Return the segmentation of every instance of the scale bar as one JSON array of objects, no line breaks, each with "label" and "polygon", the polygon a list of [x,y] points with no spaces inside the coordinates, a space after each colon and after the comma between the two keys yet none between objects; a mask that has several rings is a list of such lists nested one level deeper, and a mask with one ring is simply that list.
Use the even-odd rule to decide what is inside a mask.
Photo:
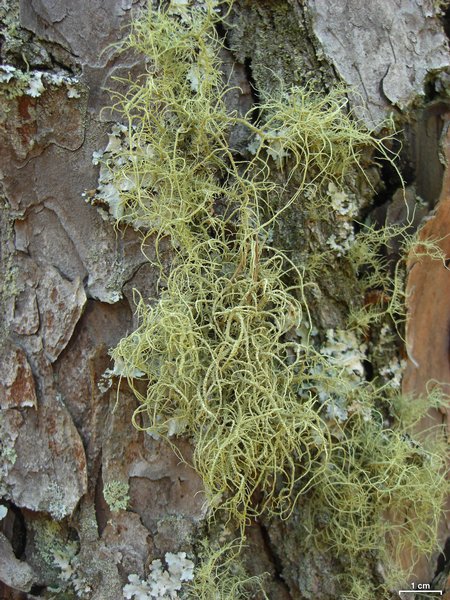
[{"label": "scale bar", "polygon": [[436,593],[440,595],[444,594],[442,590],[436,590],[426,589],[420,590],[410,589],[408,590],[399,590],[399,595],[403,594],[404,593],[415,593],[413,594],[422,593]]}]

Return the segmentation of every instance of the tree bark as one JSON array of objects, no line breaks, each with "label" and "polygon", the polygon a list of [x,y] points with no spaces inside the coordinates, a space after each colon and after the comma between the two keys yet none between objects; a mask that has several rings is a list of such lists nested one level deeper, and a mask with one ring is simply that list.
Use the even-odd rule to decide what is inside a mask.
[{"label": "tree bark", "polygon": [[[134,429],[131,419],[137,401],[124,383],[112,383],[103,374],[112,367],[108,351],[136,326],[134,289],[147,299],[158,296],[158,271],[142,254],[140,236],[130,227],[116,227],[107,207],[91,204],[99,184],[99,166],[92,159],[112,141],[111,131],[121,116],[111,110],[108,89],[123,89],[124,83],[113,78],[137,77],[144,70],[143,58],[117,52],[117,42],[126,35],[131,21],[145,1],[1,0],[0,9],[2,26],[0,78],[1,228],[1,284],[0,473],[0,506],[7,510],[0,524],[0,598],[65,598],[120,599],[129,574],[145,579],[151,562],[170,553],[184,552],[195,562],[206,529],[202,480],[168,445]],[[235,89],[226,96],[229,106],[243,114],[276,88],[308,85],[322,94],[341,81],[348,85],[350,106],[367,127],[382,130],[384,120],[392,113],[403,123],[399,165],[414,205],[420,196],[422,216],[431,216],[441,193],[443,172],[441,138],[450,118],[449,8],[432,1],[380,0],[366,3],[354,0],[236,0],[229,18],[222,57],[225,76]],[[245,565],[251,574],[267,572],[266,591],[271,600],[332,600],[341,598],[332,551],[299,550],[300,523],[294,518],[284,522],[262,518],[248,527]],[[450,385],[448,355],[448,282],[442,269],[435,280],[422,263],[409,286],[424,293],[410,308],[409,340],[414,339],[413,356],[408,358],[406,391],[419,393],[430,377]],[[343,329],[354,292],[337,258],[333,277],[324,280],[315,302],[315,324],[324,336],[327,329]],[[376,193],[357,183],[366,202],[357,220],[368,217],[393,223],[406,219],[396,203],[400,181],[389,167],[371,166],[367,171]],[[275,231],[275,242],[298,259],[303,249],[319,242],[293,208]],[[421,561],[415,581],[443,586],[449,560],[448,554]],[[450,230],[447,187],[432,226],[444,238]],[[230,144],[237,149],[246,144],[242,131],[235,129]],[[182,437],[175,444],[188,461],[193,449]],[[403,350],[394,343],[385,360],[401,360]],[[441,523],[441,544],[449,537],[447,523]],[[171,249],[161,246],[163,260],[170,265]],[[440,367],[417,370],[425,362]],[[372,572],[379,575],[380,565],[372,564]]]}]

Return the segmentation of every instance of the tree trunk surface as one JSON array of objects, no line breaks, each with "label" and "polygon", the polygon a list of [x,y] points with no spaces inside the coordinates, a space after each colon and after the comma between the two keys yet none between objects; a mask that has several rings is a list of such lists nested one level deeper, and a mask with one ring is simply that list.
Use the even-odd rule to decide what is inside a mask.
[{"label": "tree trunk surface", "polygon": [[[112,109],[110,91],[127,87],[122,78],[137,78],[145,69],[142,57],[118,51],[117,43],[127,35],[131,21],[145,5],[144,0],[1,0],[0,92],[1,214],[1,287],[0,488],[0,598],[83,598],[119,600],[131,574],[144,581],[154,560],[183,552],[196,563],[207,528],[202,480],[188,464],[193,452],[188,438],[175,438],[178,455],[168,443],[137,430],[131,423],[137,400],[124,381],[109,379],[105,372],[112,367],[109,351],[137,326],[135,289],[145,299],[157,297],[159,273],[142,252],[140,235],[131,227],[118,226],[104,202],[95,202],[101,188],[97,156],[115,142],[114,128],[122,117]],[[438,237],[445,256],[450,256],[450,181],[444,160],[450,111],[449,8],[432,1],[390,0],[235,0],[228,22],[221,66],[233,89],[226,98],[230,107],[243,115],[273,88],[308,85],[323,94],[340,82],[346,83],[351,107],[368,128],[380,132],[391,113],[402,123],[399,167],[406,184],[406,195],[417,208],[414,224],[428,218],[421,235]],[[406,352],[395,341],[374,369],[381,370],[393,361],[406,363],[403,386],[412,396],[426,391],[429,379],[450,385],[449,340],[450,306],[450,275],[440,262],[427,258],[409,268]],[[261,517],[247,526],[245,564],[250,575],[266,572],[265,589],[270,600],[335,600],[341,598],[333,552],[300,546],[301,524],[295,515],[286,521]],[[367,168],[375,193],[358,183],[367,201],[356,220],[368,218],[398,225],[406,221],[401,182],[392,169],[375,165]],[[343,263],[337,255],[332,276],[325,278],[314,304],[314,322],[320,334],[344,329],[353,290]],[[280,222],[274,242],[293,252],[317,244],[317,234],[305,226],[294,207]],[[450,555],[436,553],[418,562],[413,581],[436,585],[450,597],[446,580]],[[420,426],[446,421],[445,410],[434,410]],[[165,264],[171,265],[171,249],[162,242],[159,250]],[[237,127],[232,142],[236,149],[246,141]],[[439,530],[443,548],[449,533],[443,518]],[[376,575],[383,568],[375,561],[367,567]],[[154,256],[153,242],[147,240],[146,253]]]}]

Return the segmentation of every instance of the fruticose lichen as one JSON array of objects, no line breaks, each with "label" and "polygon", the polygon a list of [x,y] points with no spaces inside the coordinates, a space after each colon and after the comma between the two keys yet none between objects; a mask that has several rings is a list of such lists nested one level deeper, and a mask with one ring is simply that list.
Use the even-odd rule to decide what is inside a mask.
[{"label": "fruticose lichen", "polygon": [[255,597],[255,592],[259,592],[261,598],[267,598],[263,588],[264,576],[248,576],[239,561],[240,545],[229,542],[213,549],[208,542],[204,542],[200,553],[201,563],[195,570],[193,581],[188,587],[188,598],[194,600],[241,600]]},{"label": "fruticose lichen", "polygon": [[[140,324],[112,353],[118,373],[127,378],[140,404],[133,417],[134,426],[170,440],[173,435],[190,436],[194,447],[193,466],[202,478],[212,514],[220,513],[238,525],[243,539],[248,521],[262,514],[286,519],[297,509],[303,517],[304,543],[335,554],[342,566],[342,598],[386,597],[391,587],[408,576],[399,559],[405,550],[410,554],[409,567],[422,554],[429,555],[436,547],[436,530],[446,489],[439,429],[419,436],[413,426],[433,402],[423,400],[414,422],[406,422],[400,413],[398,392],[374,380],[367,383],[364,371],[365,346],[360,335],[372,323],[400,322],[404,311],[400,266],[392,272],[382,255],[390,236],[404,233],[402,229],[366,227],[353,236],[352,228],[358,202],[346,189],[346,176],[361,169],[362,156],[370,147],[386,160],[390,157],[385,145],[359,124],[348,111],[344,89],[337,88],[321,96],[302,86],[266,92],[263,101],[244,117],[227,110],[219,58],[221,44],[216,25],[227,18],[229,3],[205,2],[173,2],[139,15],[124,46],[145,56],[146,72],[137,79],[126,80],[126,92],[114,94],[114,109],[123,115],[125,124],[114,128],[102,164],[103,197],[117,221],[132,225],[142,233],[144,251],[152,234],[158,252],[162,238],[170,239],[175,256],[169,275],[161,268],[161,294],[157,300],[141,298],[137,308]],[[341,224],[308,265],[294,263],[285,251],[270,246],[273,225],[282,213],[297,204],[324,220]],[[325,340],[313,334],[314,306],[306,301],[320,289],[322,272],[330,273],[330,256],[343,260],[358,299],[348,318],[353,331],[329,331]],[[248,155],[235,155],[227,144],[231,129],[238,124],[248,130]],[[206,581],[219,568],[204,558],[197,581]],[[371,558],[383,562],[384,581],[370,576]],[[218,597],[245,597],[243,589],[232,585]],[[369,291],[375,299],[363,302]]]}]

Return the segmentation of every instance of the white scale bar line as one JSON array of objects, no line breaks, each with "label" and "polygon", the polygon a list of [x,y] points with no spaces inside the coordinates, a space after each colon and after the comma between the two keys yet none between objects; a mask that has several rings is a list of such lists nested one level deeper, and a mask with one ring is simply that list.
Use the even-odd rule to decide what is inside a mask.
[{"label": "white scale bar line", "polygon": [[411,589],[409,590],[399,590],[399,595],[403,594],[404,593],[415,593],[413,594],[422,593],[436,593],[440,595],[444,594],[442,590],[432,590],[428,589],[420,590],[415,590]]}]

